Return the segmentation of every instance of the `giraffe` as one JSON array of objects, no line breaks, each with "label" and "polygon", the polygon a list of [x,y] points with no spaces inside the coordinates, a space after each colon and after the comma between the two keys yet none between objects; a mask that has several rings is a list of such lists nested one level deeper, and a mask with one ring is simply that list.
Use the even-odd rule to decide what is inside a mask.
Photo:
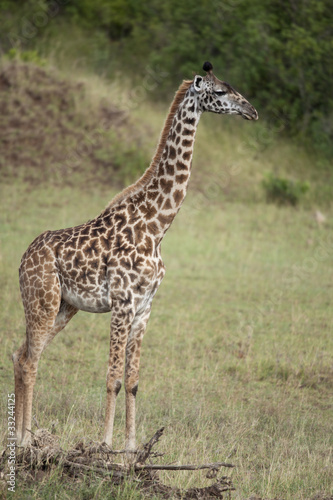
[{"label": "giraffe", "polygon": [[135,450],[135,404],[138,387],[141,344],[151,310],[152,300],[165,274],[165,269],[161,256],[161,242],[180,208],[185,197],[190,176],[194,141],[197,127],[201,114],[206,111],[221,114],[235,114],[249,120],[258,120],[258,114],[254,107],[227,83],[214,76],[212,63],[205,62],[203,66],[206,76],[196,75],[193,80],[183,82],[176,93],[165,122],[155,154],[150,165],[139,180],[119,193],[97,217],[81,225],[65,229],[44,232],[32,242],[22,257],[19,272],[20,289],[25,313],[26,327],[26,341],[13,355],[16,403],[16,429],[17,445],[24,447],[29,446],[31,441],[32,400],[39,359],[44,349],[79,310],[95,313],[111,312],[110,347],[106,381],[107,395],[103,442],[111,447],[114,422],[116,399],[121,388],[124,371],[126,418],[125,447],[128,452]]}]

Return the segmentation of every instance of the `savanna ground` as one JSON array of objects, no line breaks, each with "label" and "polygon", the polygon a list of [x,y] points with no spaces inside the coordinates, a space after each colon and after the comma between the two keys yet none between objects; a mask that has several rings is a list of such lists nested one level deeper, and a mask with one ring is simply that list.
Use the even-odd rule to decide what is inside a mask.
[{"label": "savanna ground", "polygon": [[[230,498],[324,499],[333,496],[332,450],[333,324],[332,300],[333,208],[330,200],[332,176],[323,164],[279,136],[271,124],[245,123],[233,117],[204,116],[199,126],[189,196],[161,246],[167,273],[157,294],[142,350],[137,419],[137,442],[146,442],[161,425],[167,429],[159,445],[165,462],[196,463],[227,461],[237,466],[230,473],[236,488]],[[99,214],[121,183],[121,161],[124,165],[126,183],[139,174],[131,168],[138,150],[141,170],[145,167],[143,159],[152,155],[168,107],[149,103],[148,94],[141,93],[116,131],[105,131],[91,150],[81,135],[83,127],[90,135],[101,119],[95,103],[123,103],[126,89],[85,76],[83,102],[76,96],[63,108],[51,102],[55,93],[39,98],[50,121],[39,123],[43,138],[34,149],[28,133],[40,108],[32,106],[22,86],[3,121],[17,112],[18,122],[5,122],[2,150],[7,161],[2,163],[0,238],[1,316],[1,444],[7,445],[7,396],[14,388],[11,354],[24,340],[24,316],[20,298],[17,271],[21,256],[32,239],[42,231],[76,225]],[[108,351],[110,314],[96,315],[80,312],[42,355],[35,391],[33,412],[40,427],[51,429],[60,436],[62,448],[69,449],[82,439],[98,441],[102,439],[106,389],[105,382]],[[63,477],[58,467],[32,482],[17,479],[15,498],[55,499],[86,498],[144,498],[132,481],[112,490],[109,482],[89,475],[76,481]],[[310,181],[310,191],[297,208],[267,204],[259,183],[267,170]],[[203,472],[162,473],[163,482],[184,488],[206,484]],[[119,449],[124,445],[124,391],[120,392],[117,404],[114,445]],[[318,207],[327,219],[320,224],[314,214]],[[68,159],[80,142],[82,146],[74,161]],[[54,164],[46,152],[58,147]],[[6,495],[6,485],[1,481],[1,494]],[[67,123],[56,122],[62,116]],[[113,158],[108,165],[107,153]]]}]

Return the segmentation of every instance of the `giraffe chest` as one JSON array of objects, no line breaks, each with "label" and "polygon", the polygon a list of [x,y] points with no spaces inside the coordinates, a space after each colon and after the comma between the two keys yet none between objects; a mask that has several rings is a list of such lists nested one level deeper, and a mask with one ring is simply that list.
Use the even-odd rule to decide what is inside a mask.
[{"label": "giraffe chest", "polygon": [[148,258],[143,258],[138,255],[132,261],[127,270],[123,265],[116,266],[110,270],[111,279],[110,284],[111,297],[113,303],[119,301],[134,307],[135,311],[144,310],[151,302],[165,274],[165,268],[160,255]]}]

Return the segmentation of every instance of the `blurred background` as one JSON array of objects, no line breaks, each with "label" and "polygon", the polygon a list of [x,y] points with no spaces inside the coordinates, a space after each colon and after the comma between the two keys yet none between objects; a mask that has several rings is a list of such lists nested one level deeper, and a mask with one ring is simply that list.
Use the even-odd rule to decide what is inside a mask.
[{"label": "blurred background", "polygon": [[[133,0],[1,0],[0,4],[1,20],[0,49],[3,58],[21,60],[39,65],[52,63],[59,68],[72,69],[72,76],[86,71],[102,76],[112,83],[120,74],[132,88],[142,84],[150,100],[167,102],[181,80],[201,71],[203,61],[207,59],[212,61],[218,77],[231,83],[258,108],[261,121],[266,121],[268,129],[259,140],[264,143],[273,140],[272,136],[289,137],[313,156],[315,163],[326,164],[333,154],[333,96],[332,91],[333,69],[333,14],[331,0],[233,0],[219,1],[193,0],[160,2],[156,0],[137,2]],[[139,88],[129,99],[143,100],[143,90]]]},{"label": "blurred background", "polygon": [[199,71],[205,58],[211,59],[226,79],[241,85],[244,93],[253,100],[266,118],[280,121],[292,135],[308,139],[323,152],[332,153],[332,94],[331,89],[333,73],[332,6],[330,0],[235,0],[217,1],[193,0],[160,2],[156,0],[137,2],[133,0],[40,0],[12,1],[1,1],[1,48],[3,55],[14,48],[23,51],[35,50],[39,57],[53,55],[89,68],[110,78],[117,70],[137,79],[143,78],[147,66],[169,73],[154,94],[156,98],[163,98],[168,90],[173,89],[184,76],[190,77],[193,71]]}]

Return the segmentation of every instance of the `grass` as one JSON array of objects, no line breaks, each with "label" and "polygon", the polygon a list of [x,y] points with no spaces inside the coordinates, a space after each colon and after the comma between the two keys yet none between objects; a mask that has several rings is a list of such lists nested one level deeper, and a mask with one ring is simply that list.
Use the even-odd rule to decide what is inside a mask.
[{"label": "grass", "polygon": [[[308,211],[257,204],[251,207],[238,203],[227,203],[223,208],[208,204],[200,210],[194,209],[199,196],[191,194],[162,245],[167,274],[154,302],[153,312],[143,346],[137,422],[139,442],[146,441],[160,425],[167,428],[160,449],[166,453],[166,460],[184,463],[228,460],[238,466],[232,474],[237,490],[233,498],[245,498],[255,494],[265,498],[307,499],[319,492],[332,493],[332,314],[328,304],[332,294],[329,270],[333,254],[330,223],[324,228],[318,227]],[[54,341],[41,358],[33,410],[41,427],[54,427],[66,449],[82,438],[101,440],[105,400],[105,377],[108,349],[109,315],[95,315],[80,312]],[[17,281],[17,269],[21,255],[32,238],[42,229],[68,226],[87,219],[102,208],[99,191],[86,192],[73,188],[70,197],[67,189],[36,188],[27,190],[24,185],[6,186],[2,193],[1,250],[1,301],[2,347],[1,367],[2,407],[6,407],[6,395],[14,389],[10,354],[23,341],[24,325]],[[19,485],[18,498],[71,498],[62,492],[60,478],[45,478],[35,486]],[[103,488],[92,478],[89,484],[71,485],[76,498],[103,498]],[[165,474],[163,479],[171,484],[187,487],[199,482],[205,485],[202,473]],[[117,406],[115,446],[122,447],[124,442],[124,403],[122,392]],[[317,256],[320,245],[326,245],[327,252],[311,272],[309,262]],[[283,275],[290,277],[296,265],[302,279],[292,281],[292,286],[285,283]],[[1,419],[1,441],[6,440],[6,417]],[[139,494],[128,484],[131,493],[119,492],[119,499]]]},{"label": "grass", "polygon": [[[331,175],[326,165],[275,134],[268,134],[268,124],[253,124],[209,115],[204,116],[199,126],[190,192],[180,213],[164,239],[162,253],[168,271],[155,299],[142,351],[137,421],[138,443],[147,441],[160,426],[166,426],[165,436],[159,445],[167,461],[190,463],[227,460],[237,465],[231,474],[237,491],[231,497],[239,500],[256,495],[260,497],[305,500],[333,495],[332,452],[333,321],[331,268],[333,257],[333,209],[329,195]],[[0,247],[1,352],[0,361],[1,403],[0,443],[6,444],[7,420],[6,414],[7,396],[13,389],[12,353],[24,340],[24,317],[19,292],[17,272],[21,256],[34,237],[44,230],[72,226],[92,218],[102,210],[114,193],[112,168],[105,178],[95,165],[90,168],[86,157],[73,178],[70,174],[36,183],[36,170],[31,183],[31,165],[23,163],[8,174],[1,186]],[[80,312],[56,338],[41,358],[34,398],[34,413],[40,426],[55,429],[65,449],[84,439],[102,439],[105,402],[105,380],[108,352],[110,315],[96,315]],[[88,476],[79,481],[64,480],[58,468],[30,483],[19,480],[14,498],[58,499],[77,498],[144,498],[131,482],[122,487],[110,490],[110,483]],[[127,182],[142,168],[143,158],[152,155],[166,110],[157,104],[151,104],[148,93],[130,109],[131,128],[126,141],[130,144],[132,131],[141,154],[139,164],[131,165],[125,175]],[[263,172],[275,170],[310,182],[311,190],[298,209],[265,204],[260,184]],[[124,85],[120,91],[117,81],[110,89],[104,81],[85,75],[85,97],[91,105],[109,92],[109,99],[122,103],[131,91]],[[207,484],[203,473],[163,473],[162,478],[167,483],[183,487]],[[124,446],[124,394],[121,390],[116,413],[115,448]],[[319,226],[313,215],[319,206],[328,220]],[[120,150],[119,163],[126,162],[126,155]]]}]

